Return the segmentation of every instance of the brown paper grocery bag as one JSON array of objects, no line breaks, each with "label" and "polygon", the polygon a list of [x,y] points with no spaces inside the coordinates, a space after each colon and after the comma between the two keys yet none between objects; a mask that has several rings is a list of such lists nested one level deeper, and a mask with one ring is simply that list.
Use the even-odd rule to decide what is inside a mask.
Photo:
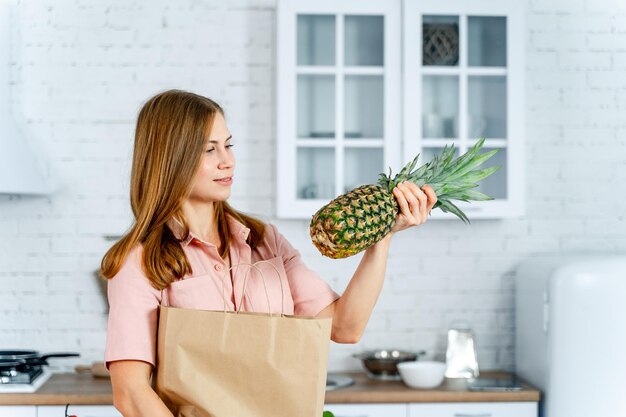
[{"label": "brown paper grocery bag", "polygon": [[161,306],[158,329],[156,392],[176,417],[321,417],[323,411],[332,318],[323,319],[257,312],[226,311],[226,301],[224,297],[224,311],[195,310]]}]

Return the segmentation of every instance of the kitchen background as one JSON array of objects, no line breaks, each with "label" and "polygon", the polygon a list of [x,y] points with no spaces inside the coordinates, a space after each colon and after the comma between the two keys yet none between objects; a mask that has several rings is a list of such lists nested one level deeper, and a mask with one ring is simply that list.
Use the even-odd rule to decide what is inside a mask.
[{"label": "kitchen background", "polygon": [[[134,125],[139,108],[147,98],[164,89],[181,88],[214,98],[225,107],[228,126],[234,134],[238,164],[231,203],[237,208],[273,222],[302,254],[304,261],[341,294],[361,257],[333,261],[322,257],[308,239],[308,220],[275,220],[276,206],[276,67],[276,0],[159,2],[106,0],[98,1],[20,1],[14,16],[10,94],[16,119],[47,177],[60,187],[51,196],[0,195],[0,347],[33,348],[43,352],[78,351],[83,357],[52,361],[51,371],[72,371],[74,365],[103,359],[106,330],[106,302],[94,273],[111,241],[104,237],[122,233],[130,224],[129,175]],[[520,260],[547,253],[596,252],[609,253],[626,251],[626,203],[622,191],[626,173],[626,2],[602,0],[526,1],[525,176],[526,197],[524,218],[474,221],[469,227],[458,220],[435,220],[395,236],[390,254],[385,285],[363,338],[357,345],[331,344],[329,370],[360,369],[360,362],[348,354],[371,348],[391,347],[428,351],[427,357],[444,359],[447,329],[454,320],[466,320],[475,330],[480,368],[514,370],[514,268]]]}]

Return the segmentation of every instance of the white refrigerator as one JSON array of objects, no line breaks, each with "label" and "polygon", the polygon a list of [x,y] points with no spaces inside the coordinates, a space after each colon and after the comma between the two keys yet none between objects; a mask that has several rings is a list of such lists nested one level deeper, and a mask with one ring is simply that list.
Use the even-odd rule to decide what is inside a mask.
[{"label": "white refrigerator", "polygon": [[611,417],[626,416],[626,255],[576,255],[537,256],[519,263],[516,273],[516,373],[543,391],[539,415],[545,417]]}]

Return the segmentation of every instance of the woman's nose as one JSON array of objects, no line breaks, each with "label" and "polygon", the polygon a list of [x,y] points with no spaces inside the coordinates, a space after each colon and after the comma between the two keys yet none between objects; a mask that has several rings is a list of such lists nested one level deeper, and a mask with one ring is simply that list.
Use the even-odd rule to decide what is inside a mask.
[{"label": "woman's nose", "polygon": [[221,155],[219,166],[221,169],[230,168],[235,165],[234,164],[234,158],[231,153],[230,155],[228,152],[223,152]]}]

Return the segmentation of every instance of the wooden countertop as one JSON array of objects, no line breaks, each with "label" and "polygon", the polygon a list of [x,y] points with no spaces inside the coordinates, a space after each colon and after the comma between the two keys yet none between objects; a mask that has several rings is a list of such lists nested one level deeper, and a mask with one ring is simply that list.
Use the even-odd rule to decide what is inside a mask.
[{"label": "wooden countertop", "polygon": [[[465,389],[465,381],[447,380],[437,389],[411,389],[401,381],[379,381],[369,379],[364,372],[338,372],[351,377],[356,381],[354,385],[327,392],[325,402],[329,404],[334,403],[395,403],[418,402],[495,402],[540,401],[540,391],[527,384],[523,384],[524,388],[517,392],[472,392]],[[63,405],[67,404],[80,405],[112,405],[112,390],[109,378],[95,378],[91,374],[67,373],[54,374],[35,393],[0,393],[0,405]],[[481,371],[481,376],[490,377],[508,377],[510,373],[499,371]]]},{"label": "wooden countertop", "polygon": [[[540,391],[528,384],[522,381],[522,390],[516,392],[486,391],[470,391],[466,389],[467,382],[463,380],[447,379],[438,387],[434,389],[414,389],[407,386],[401,381],[381,381],[369,379],[364,372],[341,372],[355,380],[354,385],[332,391],[326,392],[325,403],[393,403],[426,402],[514,402],[529,401],[536,402],[540,400]],[[480,371],[480,377],[508,378],[512,374],[502,371]]]}]

